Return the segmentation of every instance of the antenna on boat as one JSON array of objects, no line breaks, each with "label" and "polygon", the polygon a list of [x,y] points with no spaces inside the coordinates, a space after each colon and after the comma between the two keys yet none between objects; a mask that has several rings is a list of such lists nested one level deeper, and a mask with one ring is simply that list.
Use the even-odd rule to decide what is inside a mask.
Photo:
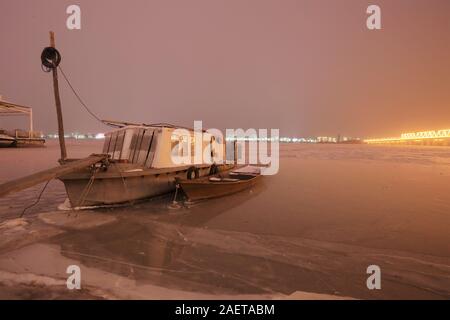
[{"label": "antenna on boat", "polygon": [[58,77],[57,68],[61,60],[61,54],[56,50],[54,32],[50,31],[50,47],[45,47],[41,55],[41,60],[44,71],[49,72],[52,70],[55,104],[57,113],[58,129],[58,133],[61,155],[61,160],[67,160],[67,153],[65,144],[64,133],[63,120],[60,95],[59,90]]}]

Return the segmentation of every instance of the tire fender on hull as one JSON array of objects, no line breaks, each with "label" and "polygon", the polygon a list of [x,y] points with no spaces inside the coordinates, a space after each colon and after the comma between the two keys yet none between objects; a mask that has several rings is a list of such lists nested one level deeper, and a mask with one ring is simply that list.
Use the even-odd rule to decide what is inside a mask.
[{"label": "tire fender on hull", "polygon": [[191,166],[187,171],[187,179],[189,179],[190,180],[199,178],[199,169],[193,166]]}]

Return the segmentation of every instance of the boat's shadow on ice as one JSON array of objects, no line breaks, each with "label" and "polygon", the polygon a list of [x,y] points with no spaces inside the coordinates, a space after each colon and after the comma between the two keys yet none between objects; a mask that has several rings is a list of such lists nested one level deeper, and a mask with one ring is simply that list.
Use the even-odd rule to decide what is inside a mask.
[{"label": "boat's shadow on ice", "polygon": [[[202,284],[209,272],[198,270],[195,260],[204,255],[206,251],[196,251],[205,245],[195,239],[199,234],[203,237],[209,237],[213,243],[218,235],[207,227],[208,222],[222,214],[258,196],[266,188],[263,179],[260,183],[243,192],[224,197],[188,205],[182,205],[179,210],[168,209],[168,205],[173,201],[173,194],[168,195],[148,201],[141,202],[133,206],[118,208],[96,210],[88,213],[103,215],[110,215],[115,217],[113,222],[87,229],[70,230],[51,239],[51,242],[61,246],[61,254],[65,257],[78,260],[82,265],[138,280],[142,283],[158,283],[168,287],[200,290],[204,287],[211,287],[211,284]],[[214,246],[206,250],[215,252]],[[193,289],[192,280],[196,283]]]},{"label": "boat's shadow on ice", "polygon": [[178,193],[176,204],[174,201],[175,192],[150,199],[142,200],[131,205],[127,205],[118,207],[100,208],[96,211],[117,215],[123,218],[129,216],[147,221],[155,219],[161,221],[183,225],[188,225],[191,227],[201,227],[210,220],[220,215],[225,212],[241,205],[250,200],[255,198],[267,189],[264,179],[261,179],[259,183],[250,188],[238,193],[218,198],[207,200],[203,200],[192,202],[187,200],[183,193]]}]

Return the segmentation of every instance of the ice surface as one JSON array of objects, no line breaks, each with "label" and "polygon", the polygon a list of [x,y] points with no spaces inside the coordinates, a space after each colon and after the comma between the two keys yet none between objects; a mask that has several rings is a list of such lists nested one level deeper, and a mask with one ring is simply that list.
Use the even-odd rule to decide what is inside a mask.
[{"label": "ice surface", "polygon": [[[37,187],[0,199],[0,220],[6,228],[17,229],[11,233],[2,232],[0,247],[0,290],[6,298],[22,297],[31,289],[35,297],[52,298],[69,294],[48,279],[63,280],[67,263],[78,264],[87,271],[86,288],[78,297],[117,298],[246,298],[318,298],[341,297],[368,298],[450,298],[450,200],[448,189],[450,182],[450,147],[338,145],[310,145],[290,144],[281,146],[280,172],[274,176],[267,176],[251,190],[227,197],[169,209],[173,195],[138,203],[134,206],[88,211],[79,216],[63,217],[68,212],[56,210],[66,197],[63,185],[57,181],[50,184],[40,203],[26,212],[25,223],[15,220],[24,207],[34,202],[42,186]],[[8,149],[2,156],[0,180],[6,180],[53,166],[58,156],[57,145],[50,141],[47,149]],[[366,268],[372,264],[380,265],[382,272],[382,291],[369,291],[366,287]],[[81,157],[100,150],[100,142],[76,142],[68,145],[69,153]],[[48,285],[33,286],[30,275],[49,281]],[[80,219],[70,227],[71,219]]]}]

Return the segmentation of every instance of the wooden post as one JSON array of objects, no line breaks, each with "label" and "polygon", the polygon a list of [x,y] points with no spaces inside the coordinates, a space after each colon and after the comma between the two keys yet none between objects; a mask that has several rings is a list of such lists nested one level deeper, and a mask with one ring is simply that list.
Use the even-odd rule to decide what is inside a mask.
[{"label": "wooden post", "polygon": [[[61,106],[61,102],[59,92],[59,91],[57,68],[52,68],[53,80],[54,93],[58,125],[58,132],[60,148],[61,156],[61,160],[67,159],[67,154],[66,150],[64,134],[63,119]],[[50,30],[50,46],[55,48],[55,42],[54,33]]]}]

